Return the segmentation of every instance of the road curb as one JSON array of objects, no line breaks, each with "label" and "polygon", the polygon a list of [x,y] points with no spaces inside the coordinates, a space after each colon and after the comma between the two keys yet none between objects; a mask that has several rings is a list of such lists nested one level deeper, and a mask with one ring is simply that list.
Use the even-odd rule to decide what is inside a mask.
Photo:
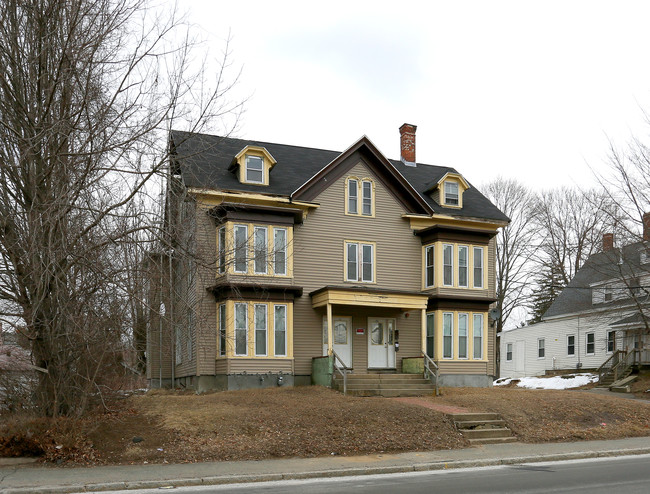
[{"label": "road curb", "polygon": [[127,481],[77,485],[64,485],[0,489],[0,494],[68,494],[74,492],[98,492],[116,490],[154,489],[168,487],[200,486],[248,483],[285,480],[297,480],[383,474],[417,472],[453,469],[483,467],[552,461],[559,461],[650,454],[650,447],[640,448],[563,453],[559,453],[502,458],[440,461],[401,465],[349,468],[317,471],[262,474],[234,475],[236,474],[154,481]]}]

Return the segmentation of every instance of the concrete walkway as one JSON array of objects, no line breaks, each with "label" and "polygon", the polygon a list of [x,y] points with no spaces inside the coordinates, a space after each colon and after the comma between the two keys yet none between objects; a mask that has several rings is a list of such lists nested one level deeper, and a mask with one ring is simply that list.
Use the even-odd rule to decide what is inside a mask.
[{"label": "concrete walkway", "polygon": [[70,468],[47,467],[30,465],[0,465],[0,492],[4,494],[30,494],[88,492],[110,490],[166,487],[190,485],[210,485],[246,482],[390,473],[511,464],[637,454],[650,454],[650,437],[617,440],[562,443],[528,444],[518,443],[485,445],[467,449],[395,454],[385,454],[351,457],[331,457],[304,459],[286,459],[255,461],[210,462],[187,464],[159,464]]}]

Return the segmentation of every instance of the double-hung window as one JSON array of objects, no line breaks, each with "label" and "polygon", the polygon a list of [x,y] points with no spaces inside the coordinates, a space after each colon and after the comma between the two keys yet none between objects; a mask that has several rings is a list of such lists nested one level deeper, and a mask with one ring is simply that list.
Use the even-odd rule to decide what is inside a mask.
[{"label": "double-hung window", "polygon": [[287,356],[286,343],[286,332],[287,310],[287,305],[275,305],[274,310],[274,352],[275,356]]},{"label": "double-hung window", "polygon": [[286,275],[287,273],[286,257],[287,237],[287,230],[284,228],[274,228],[274,274],[279,275]]},{"label": "double-hung window", "polygon": [[246,182],[251,183],[260,184],[264,184],[264,173],[263,158],[258,156],[252,156],[246,155]]},{"label": "double-hung window", "polygon": [[434,286],[434,246],[430,245],[425,248],[425,286],[430,287]]},{"label": "double-hung window", "polygon": [[374,282],[374,245],[370,244],[353,242],[346,242],[346,281]]},{"label": "double-hung window", "polygon": [[221,227],[218,231],[218,238],[219,248],[218,255],[219,253],[218,264],[218,271],[221,275],[225,272],[226,266],[226,227]]},{"label": "double-hung window", "polygon": [[468,246],[458,246],[458,283],[459,287],[468,288]]},{"label": "double-hung window", "polygon": [[372,216],[373,204],[372,205],[373,193],[373,183],[367,180],[363,180],[361,183],[362,187],[362,215],[367,216]]},{"label": "double-hung window", "polygon": [[225,357],[226,353],[226,304],[221,304],[219,307],[219,357]]},{"label": "double-hung window", "polygon": [[348,199],[347,210],[348,214],[358,214],[358,180],[350,178],[347,185],[348,189]]},{"label": "double-hung window", "polygon": [[444,244],[442,247],[442,284],[446,286],[452,286],[454,283],[454,246],[449,244]]},{"label": "double-hung window", "polygon": [[448,359],[453,359],[453,313],[443,313],[443,358]]},{"label": "double-hung window", "polygon": [[468,314],[463,313],[458,315],[458,359],[466,359],[468,356]]},{"label": "double-hung window", "polygon": [[479,360],[483,358],[483,314],[473,314],[473,326],[472,330],[473,338],[473,358]]},{"label": "double-hung window", "polygon": [[473,247],[473,288],[483,288],[483,247]]},{"label": "double-hung window", "polygon": [[593,332],[589,332],[591,333],[586,333],[586,354],[589,355],[594,355],[595,353],[595,333]]},{"label": "double-hung window", "polygon": [[459,206],[459,190],[458,183],[454,182],[446,181],[444,185],[445,199],[445,205]]},{"label": "double-hung window", "polygon": [[513,359],[513,344],[511,343],[507,343],[506,346],[506,360],[507,362],[511,362]]},{"label": "double-hung window", "polygon": [[240,356],[246,356],[248,352],[247,349],[248,327],[248,303],[235,303],[235,355]]},{"label": "double-hung window", "polygon": [[254,320],[255,356],[267,356],[267,304],[254,304]]},{"label": "double-hung window", "polygon": [[545,358],[545,339],[541,338],[542,339],[538,339],[538,358],[541,359]]},{"label": "double-hung window", "polygon": [[246,273],[248,270],[248,227],[245,225],[234,225],[234,243],[235,247],[234,258],[234,271],[240,273]]},{"label": "double-hung window", "polygon": [[256,274],[267,274],[267,245],[268,231],[266,227],[254,227],[254,269]]},{"label": "double-hung window", "polygon": [[607,334],[607,353],[611,353],[615,351],[616,343],[615,337],[616,333],[616,331],[608,331]]},{"label": "double-hung window", "polygon": [[574,356],[575,354],[575,335],[567,335],[567,356]]},{"label": "double-hung window", "polygon": [[428,356],[433,359],[434,357],[434,337],[435,317],[435,313],[428,313],[426,316],[426,351]]}]

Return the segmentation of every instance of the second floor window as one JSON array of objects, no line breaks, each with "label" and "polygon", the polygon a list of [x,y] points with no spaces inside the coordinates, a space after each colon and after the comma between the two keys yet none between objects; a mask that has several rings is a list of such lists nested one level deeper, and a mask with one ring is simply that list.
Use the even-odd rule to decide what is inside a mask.
[{"label": "second floor window", "polygon": [[459,287],[468,287],[468,246],[458,246],[458,283]]},{"label": "second floor window", "polygon": [[483,288],[483,247],[473,247],[473,288]]},{"label": "second floor window", "polygon": [[234,271],[240,273],[246,273],[248,270],[248,229],[246,225],[234,225]]},{"label": "second floor window", "polygon": [[346,281],[374,282],[374,245],[370,244],[353,242],[346,242]]},{"label": "second floor window", "polygon": [[254,269],[256,274],[267,274],[267,227],[254,227]]},{"label": "second floor window", "polygon": [[256,156],[246,156],[246,182],[251,183],[260,184],[264,184],[264,173],[263,158]]},{"label": "second floor window", "polygon": [[218,233],[219,248],[218,269],[219,273],[224,273],[226,269],[226,227],[220,227]]},{"label": "second floor window", "polygon": [[447,244],[443,244],[443,285],[448,286],[453,286],[453,245]]},{"label": "second floor window", "polygon": [[287,229],[282,228],[276,228],[274,231],[274,273],[277,275],[286,275],[287,272],[286,259]]},{"label": "second floor window", "polygon": [[426,247],[425,252],[425,287],[432,287],[434,284],[434,246],[432,245]]}]

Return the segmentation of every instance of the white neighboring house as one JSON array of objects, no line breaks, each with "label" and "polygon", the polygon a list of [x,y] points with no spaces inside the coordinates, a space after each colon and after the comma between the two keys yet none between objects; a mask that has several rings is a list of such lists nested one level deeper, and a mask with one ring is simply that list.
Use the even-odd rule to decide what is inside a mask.
[{"label": "white neighboring house", "polygon": [[603,251],[590,257],[571,280],[537,324],[502,332],[500,336],[500,377],[522,377],[543,375],[548,371],[561,370],[597,369],[619,350],[626,352],[633,349],[639,349],[637,356],[646,366],[650,361],[650,289],[650,213],[644,214],[644,241],[631,244],[619,249],[613,248],[613,234],[605,234],[603,240]]}]

